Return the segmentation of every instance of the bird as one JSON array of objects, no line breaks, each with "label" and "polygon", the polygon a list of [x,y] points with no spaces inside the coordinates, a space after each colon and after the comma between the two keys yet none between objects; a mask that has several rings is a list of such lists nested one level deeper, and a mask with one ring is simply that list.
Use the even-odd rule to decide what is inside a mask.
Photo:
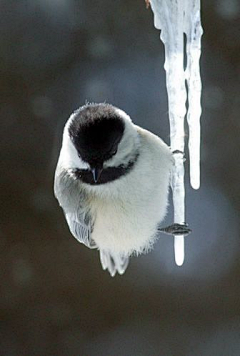
[{"label": "bird", "polygon": [[167,212],[170,175],[174,160],[172,150],[159,137],[149,131],[134,124],[129,116],[122,110],[108,103],[86,103],[74,112],[66,122],[63,132],[62,144],[54,178],[54,193],[63,211],[71,233],[78,241],[91,249],[99,250],[102,268],[109,271],[111,276],[124,273],[128,265],[130,256],[145,253],[151,250],[161,231],[170,234],[187,234],[189,231],[186,224],[174,224],[166,228],[161,228],[160,224],[164,219]]}]

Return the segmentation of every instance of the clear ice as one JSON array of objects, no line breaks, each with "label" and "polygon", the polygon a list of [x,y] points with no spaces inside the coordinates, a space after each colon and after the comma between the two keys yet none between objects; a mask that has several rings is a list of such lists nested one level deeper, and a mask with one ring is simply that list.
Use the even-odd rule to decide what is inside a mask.
[{"label": "clear ice", "polygon": [[[161,31],[160,37],[165,47],[165,62],[164,67],[166,71],[166,82],[168,97],[168,103],[170,127],[170,143],[172,151],[177,151],[174,155],[175,159],[175,164],[172,171],[171,185],[173,194],[174,218],[175,223],[185,223],[185,198],[184,175],[184,152],[185,140],[184,127],[185,117],[187,117],[189,136],[190,178],[191,186],[195,189],[200,188],[200,125],[201,105],[200,101],[201,93],[201,81],[199,67],[199,60],[201,52],[201,39],[202,31],[200,15],[200,0],[150,0],[151,7],[154,15],[154,26]],[[177,265],[180,266],[184,263],[184,236],[174,236],[174,242],[175,260]],[[188,99],[188,109],[186,109],[186,102]]]}]

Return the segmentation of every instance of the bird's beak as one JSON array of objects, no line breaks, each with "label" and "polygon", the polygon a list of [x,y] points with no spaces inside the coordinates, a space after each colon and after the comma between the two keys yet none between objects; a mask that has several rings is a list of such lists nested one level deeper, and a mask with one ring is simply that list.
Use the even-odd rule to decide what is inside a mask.
[{"label": "bird's beak", "polygon": [[103,168],[101,167],[94,167],[96,168],[92,168],[91,171],[93,175],[94,182],[97,183],[101,174],[103,170]]}]

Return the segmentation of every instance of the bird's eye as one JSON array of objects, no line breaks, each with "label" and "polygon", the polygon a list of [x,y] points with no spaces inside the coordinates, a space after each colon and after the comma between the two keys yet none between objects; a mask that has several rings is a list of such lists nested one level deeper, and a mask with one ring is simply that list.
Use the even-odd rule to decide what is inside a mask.
[{"label": "bird's eye", "polygon": [[115,155],[117,153],[117,149],[113,151],[112,154],[113,155]]}]

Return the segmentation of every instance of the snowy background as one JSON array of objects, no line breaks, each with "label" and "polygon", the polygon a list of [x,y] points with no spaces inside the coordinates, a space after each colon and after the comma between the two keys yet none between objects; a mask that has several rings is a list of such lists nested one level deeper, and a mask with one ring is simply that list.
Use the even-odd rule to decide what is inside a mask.
[{"label": "snowy background", "polygon": [[[240,232],[240,188],[240,119],[240,4],[238,0],[202,0],[202,19],[204,30],[201,69],[203,85],[202,142],[202,188],[194,192],[187,183],[186,215],[193,232],[186,240],[186,261],[180,269],[174,263],[172,238],[162,235],[151,253],[137,258],[133,257],[125,275],[112,278],[101,269],[98,253],[82,246],[70,235],[62,213],[52,193],[53,176],[59,150],[64,123],[74,109],[88,101],[106,101],[120,107],[130,114],[134,122],[156,133],[169,143],[168,109],[163,66],[164,54],[158,32],[153,26],[152,10],[146,11],[143,0],[17,0],[1,0],[0,5],[1,16],[0,31],[0,118],[1,122],[0,139],[1,172],[0,179],[1,206],[0,219],[0,356],[146,356],[239,356],[240,344]],[[166,223],[173,221],[171,208]]]}]

